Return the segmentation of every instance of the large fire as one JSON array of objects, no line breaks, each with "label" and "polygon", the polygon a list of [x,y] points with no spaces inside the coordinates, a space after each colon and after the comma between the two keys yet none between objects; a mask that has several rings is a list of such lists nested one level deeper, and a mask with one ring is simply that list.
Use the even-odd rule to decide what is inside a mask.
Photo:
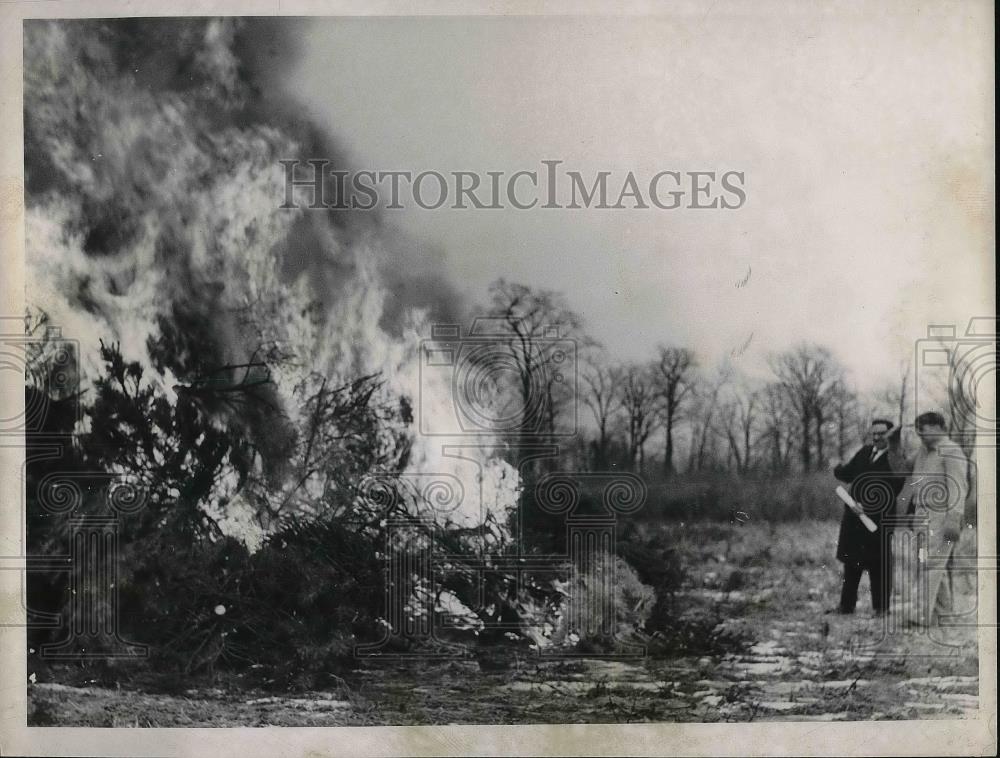
[{"label": "large fire", "polygon": [[[284,193],[283,158],[308,158],[323,142],[315,127],[259,104],[267,102],[239,54],[241,21],[30,22],[25,28],[25,75],[28,301],[80,344],[83,388],[98,375],[100,339],[119,341],[123,355],[138,362],[169,397],[180,380],[178,367],[197,362],[183,351],[198,351],[201,364],[236,365],[249,361],[262,343],[276,346],[294,357],[274,372],[276,396],[294,423],[293,390],[311,371],[340,379],[378,371],[384,379],[383,393],[415,403],[418,393],[427,418],[447,418],[453,401],[447,381],[419,384],[419,341],[428,335],[434,300],[400,309],[385,284],[385,262],[403,260],[406,254],[370,217],[280,209]],[[488,510],[499,515],[514,506],[519,487],[516,471],[490,452],[489,440],[466,461],[443,454],[442,444],[457,441],[414,433],[406,473],[458,479],[466,496],[438,516],[466,526],[481,523]],[[260,543],[260,526],[235,498],[221,523],[252,545]],[[162,336],[164,323],[182,332],[176,357],[166,362],[149,353],[152,339]]]}]

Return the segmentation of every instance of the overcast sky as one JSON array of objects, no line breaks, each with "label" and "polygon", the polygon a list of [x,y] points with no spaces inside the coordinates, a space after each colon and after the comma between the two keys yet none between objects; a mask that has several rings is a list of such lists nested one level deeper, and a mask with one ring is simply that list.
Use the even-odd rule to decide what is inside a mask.
[{"label": "overcast sky", "polygon": [[386,214],[406,232],[442,250],[454,283],[474,300],[483,300],[488,283],[499,276],[564,291],[596,336],[619,358],[647,357],[657,342],[690,345],[710,361],[752,340],[741,362],[752,372],[768,352],[805,338],[830,346],[851,369],[860,389],[893,375],[929,322],[962,322],[992,306],[992,214],[992,24],[986,3],[957,3],[942,14],[909,2],[842,6],[836,15],[813,4],[717,4],[707,10],[658,17],[345,19],[308,21],[304,53],[289,83],[314,119],[338,138],[359,166],[387,170],[539,170],[543,159],[562,159],[570,170],[651,176],[659,170],[745,171],[747,200],[740,210],[425,210],[415,207]]}]

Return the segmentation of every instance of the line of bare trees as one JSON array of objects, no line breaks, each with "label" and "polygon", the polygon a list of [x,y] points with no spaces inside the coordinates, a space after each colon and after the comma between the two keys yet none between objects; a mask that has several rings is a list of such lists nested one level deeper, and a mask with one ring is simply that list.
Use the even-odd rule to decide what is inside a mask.
[{"label": "line of bare trees", "polygon": [[[681,472],[732,471],[738,474],[826,470],[835,459],[843,459],[864,436],[873,413],[891,414],[903,422],[908,406],[908,372],[901,371],[900,382],[864,399],[849,386],[846,368],[822,345],[802,343],[767,356],[768,376],[752,378],[727,359],[709,367],[690,346],[660,344],[651,360],[619,364],[584,332],[582,319],[568,307],[560,294],[499,280],[491,288],[489,313],[508,324],[510,338],[504,342],[519,378],[508,390],[534,419],[525,418],[523,429],[546,432],[576,454],[574,463],[596,470],[615,468],[651,472],[659,468],[666,478]],[[554,382],[550,379],[567,368],[554,366],[553,329],[577,346],[578,382]],[[576,444],[567,445],[559,433],[574,424],[577,429]],[[541,419],[531,396],[543,391]]]},{"label": "line of bare trees", "polygon": [[866,424],[857,395],[846,386],[845,370],[826,348],[804,343],[769,357],[770,379],[751,378],[727,360],[709,369],[702,368],[694,349],[659,344],[655,359],[615,367],[602,351],[591,351],[581,366],[580,402],[588,409],[598,430],[590,463],[596,467],[617,463],[633,470],[647,470],[647,442],[655,435],[662,435],[660,464],[667,478],[679,472],[730,471],[745,474],[755,471],[783,472],[826,468],[834,452],[840,459],[863,432]]}]

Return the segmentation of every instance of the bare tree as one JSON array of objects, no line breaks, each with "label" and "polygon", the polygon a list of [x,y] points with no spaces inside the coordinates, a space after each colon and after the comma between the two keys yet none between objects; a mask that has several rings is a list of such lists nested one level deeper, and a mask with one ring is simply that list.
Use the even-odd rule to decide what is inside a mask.
[{"label": "bare tree", "polygon": [[762,403],[760,391],[750,387],[746,378],[740,375],[736,383],[732,385],[721,407],[720,422],[725,434],[729,447],[729,451],[739,473],[744,474],[750,470],[753,450],[755,444],[754,433],[758,425],[758,417]]},{"label": "bare tree", "polygon": [[842,395],[844,381],[842,369],[836,365],[826,366],[828,376],[826,385],[821,384],[816,396],[813,407],[816,456],[816,469],[823,469],[827,466],[826,445],[826,439],[830,423],[835,420],[838,402]]},{"label": "bare tree", "polygon": [[[815,467],[824,465],[824,427],[829,411],[832,388],[843,378],[843,372],[828,349],[817,345],[803,343],[781,353],[771,355],[769,359],[770,367],[799,421],[800,460],[803,470],[808,471]],[[813,450],[815,445],[816,459],[814,466]]]},{"label": "bare tree", "polygon": [[692,444],[690,452],[689,469],[700,471],[705,469],[719,432],[717,428],[717,415],[719,408],[719,399],[721,391],[731,378],[733,371],[731,364],[723,362],[710,377],[699,384],[695,392],[694,408],[692,412],[694,423],[692,430]]},{"label": "bare tree", "polygon": [[564,381],[566,371],[576,371],[564,362],[573,356],[565,356],[565,340],[573,340],[579,345],[587,342],[581,330],[583,320],[566,305],[562,294],[549,290],[534,290],[525,285],[510,282],[501,278],[490,286],[491,307],[488,315],[500,321],[504,329],[501,340],[514,364],[518,377],[517,391],[522,409],[520,433],[546,431],[551,435],[555,435],[560,413],[575,401],[572,385]]},{"label": "bare tree", "polygon": [[909,416],[909,409],[911,404],[910,389],[910,376],[912,368],[912,360],[900,361],[898,382],[886,385],[874,393],[874,401],[879,410],[872,409],[872,414],[878,413],[890,417],[895,417],[897,426],[903,427]]},{"label": "bare tree", "polygon": [[789,405],[785,391],[776,381],[766,385],[760,395],[763,419],[759,442],[767,448],[771,472],[776,473],[787,470],[789,453],[794,442],[793,430],[790,421],[792,410]]},{"label": "bare tree", "polygon": [[677,423],[681,418],[684,403],[692,391],[696,360],[693,351],[685,348],[671,347],[660,345],[658,349],[658,358],[654,366],[654,378],[661,403],[661,414],[665,437],[664,460],[664,470],[667,477],[675,472],[674,461],[675,442],[674,434]]},{"label": "bare tree", "polygon": [[595,454],[592,464],[596,469],[604,469],[608,464],[608,448],[611,431],[611,424],[616,413],[620,411],[622,406],[619,390],[622,374],[621,370],[608,364],[605,355],[596,352],[592,352],[585,357],[583,369],[581,373],[581,398],[584,404],[591,412],[597,427],[597,438],[594,443]]},{"label": "bare tree", "polygon": [[908,398],[908,385],[911,368],[911,362],[908,360],[902,362],[899,390],[896,400],[896,406],[898,410],[898,418],[897,423],[901,428],[904,424]]},{"label": "bare tree", "polygon": [[836,443],[838,460],[845,460],[848,445],[851,440],[851,428],[855,425],[858,414],[857,409],[857,395],[842,381],[835,384],[831,390],[831,400],[833,420],[836,428]]},{"label": "bare tree", "polygon": [[627,429],[628,454],[631,467],[635,470],[642,471],[645,460],[645,444],[659,422],[656,390],[654,380],[653,366],[646,364],[631,364],[624,370],[620,387],[620,401],[625,413]]}]

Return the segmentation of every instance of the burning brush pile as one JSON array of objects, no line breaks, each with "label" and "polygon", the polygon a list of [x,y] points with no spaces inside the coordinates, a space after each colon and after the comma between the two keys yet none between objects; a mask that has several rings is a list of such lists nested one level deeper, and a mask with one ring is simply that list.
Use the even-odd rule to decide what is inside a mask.
[{"label": "burning brush pile", "polygon": [[[562,609],[568,571],[518,582],[504,567],[484,567],[475,557],[511,549],[512,527],[523,486],[518,472],[498,454],[500,440],[484,439],[461,457],[443,455],[440,438],[413,429],[417,395],[426,419],[446,418],[452,400],[449,383],[420,380],[416,355],[433,319],[461,315],[460,305],[421,250],[390,241],[373,214],[280,209],[285,187],[281,159],[337,155],[337,149],[284,97],[276,51],[294,48],[294,25],[219,19],[151,20],[28,22],[25,27],[26,230],[30,344],[27,399],[43,399],[46,415],[29,436],[29,448],[52,436],[73,436],[60,459],[39,457],[28,466],[28,541],[34,554],[65,554],[71,516],[106,513],[123,486],[135,507],[119,513],[118,595],[104,601],[118,620],[118,639],[148,645],[154,670],[190,672],[221,667],[258,672],[263,682],[314,682],[351,660],[357,644],[392,652],[399,628],[440,613],[459,645],[487,638],[545,645],[530,629],[567,629]],[[396,592],[386,591],[386,550],[422,555],[429,541],[444,542],[452,562],[448,571],[425,570]],[[66,574],[37,574],[28,590],[33,611],[65,611],[70,600]],[[65,628],[32,630],[31,648],[65,636]],[[51,359],[61,340],[73,345],[71,371]],[[412,276],[401,288],[400,269]]]}]

